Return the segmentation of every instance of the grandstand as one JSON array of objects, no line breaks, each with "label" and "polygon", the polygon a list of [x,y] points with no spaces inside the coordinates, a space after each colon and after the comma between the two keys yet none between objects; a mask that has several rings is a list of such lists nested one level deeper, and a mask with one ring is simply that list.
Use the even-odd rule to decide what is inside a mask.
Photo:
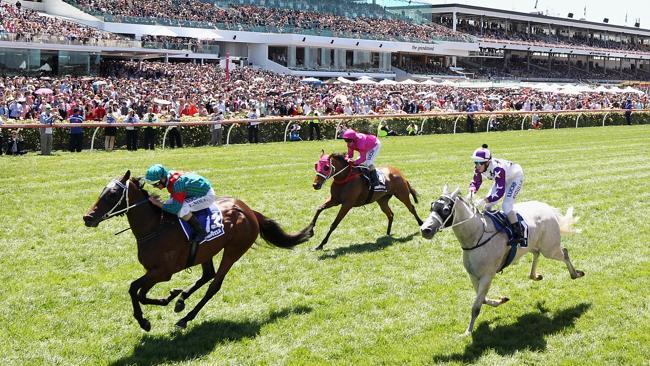
[{"label": "grandstand", "polygon": [[123,59],[225,64],[226,55],[244,65],[295,76],[324,78],[369,76],[381,79],[473,78],[508,79],[526,81],[586,81],[605,82],[650,79],[650,30],[603,23],[455,4],[433,5],[415,1],[393,0],[389,1],[243,0],[156,0],[152,1],[108,0],[63,0],[22,1],[20,11],[11,0],[2,3],[3,28],[0,37],[4,51],[0,68],[4,74],[72,74],[97,75],[101,62]]}]

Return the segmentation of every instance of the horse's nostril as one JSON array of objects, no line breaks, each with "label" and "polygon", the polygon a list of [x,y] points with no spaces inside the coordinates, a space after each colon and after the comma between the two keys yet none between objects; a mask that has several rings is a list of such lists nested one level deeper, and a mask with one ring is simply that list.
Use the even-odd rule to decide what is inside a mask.
[{"label": "horse's nostril", "polygon": [[427,235],[431,233],[433,231],[429,228],[423,228],[425,229],[421,229],[421,231],[423,234],[427,234]]}]

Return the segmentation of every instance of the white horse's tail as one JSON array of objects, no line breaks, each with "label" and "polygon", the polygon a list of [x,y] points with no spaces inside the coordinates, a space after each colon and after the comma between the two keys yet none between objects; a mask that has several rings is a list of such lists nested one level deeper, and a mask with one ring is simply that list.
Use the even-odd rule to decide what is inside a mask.
[{"label": "white horse's tail", "polygon": [[580,233],[581,230],[573,227],[574,224],[578,222],[579,217],[573,217],[573,207],[569,207],[565,215],[562,215],[559,209],[555,209],[555,213],[559,223],[560,229],[560,234],[576,233]]}]

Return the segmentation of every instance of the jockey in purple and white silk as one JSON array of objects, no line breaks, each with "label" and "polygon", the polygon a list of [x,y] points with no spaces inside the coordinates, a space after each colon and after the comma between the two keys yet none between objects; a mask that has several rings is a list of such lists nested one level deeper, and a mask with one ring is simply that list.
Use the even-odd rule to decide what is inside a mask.
[{"label": "jockey in purple and white silk", "polygon": [[495,181],[489,193],[484,199],[478,201],[479,205],[484,201],[487,210],[503,198],[501,208],[507,216],[515,231],[515,236],[519,239],[524,238],[519,225],[515,225],[518,221],[516,214],[513,210],[514,203],[523,185],[524,178],[524,174],[520,165],[504,159],[492,158],[490,151],[487,149],[487,145],[483,145],[483,147],[475,150],[472,156],[475,167],[473,179],[469,186],[469,190],[472,195],[478,191],[484,178]]}]

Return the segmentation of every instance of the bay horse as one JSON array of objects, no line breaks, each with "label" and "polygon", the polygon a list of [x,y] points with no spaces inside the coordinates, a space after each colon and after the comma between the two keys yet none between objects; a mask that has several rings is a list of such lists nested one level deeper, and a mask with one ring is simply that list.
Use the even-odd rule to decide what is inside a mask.
[{"label": "bay horse", "polygon": [[362,206],[376,201],[388,219],[387,235],[390,235],[394,215],[388,204],[389,200],[394,196],[403,203],[416,219],[419,226],[423,223],[410,200],[409,194],[413,196],[414,202],[418,203],[417,193],[399,170],[393,167],[378,168],[385,175],[386,192],[373,192],[370,196],[369,184],[364,178],[362,172],[347,161],[344,154],[334,153],[328,156],[322,151],[319,161],[315,165],[316,175],[312,185],[315,190],[319,190],[330,177],[333,181],[330,190],[330,196],[325,203],[318,207],[310,225],[313,228],[319,215],[323,210],[340,205],[342,205],[326,236],[315,249],[321,251],[332,233],[347,214],[352,208]]},{"label": "bay horse", "polygon": [[[471,334],[475,321],[479,314],[482,304],[496,307],[508,301],[507,296],[497,300],[486,298],[493,278],[506,262],[509,251],[507,234],[496,228],[492,220],[488,218],[466,199],[459,194],[460,188],[450,194],[446,185],[439,199],[432,203],[430,215],[421,226],[421,235],[427,239],[432,239],[436,233],[445,228],[452,228],[463,251],[463,264],[471,280],[477,295],[472,306],[470,323],[464,335]],[[514,204],[514,210],[523,217],[528,226],[528,247],[517,247],[513,262],[529,252],[534,254],[529,278],[536,281],[542,280],[543,276],[536,271],[540,253],[548,258],[564,262],[573,280],[582,277],[586,274],[574,268],[567,251],[561,244],[561,234],[576,232],[571,226],[578,220],[573,217],[573,208],[568,209],[567,214],[563,216],[559,210],[541,202],[531,201]]]},{"label": "bay horse", "polygon": [[[253,245],[259,234],[263,239],[277,247],[290,248],[308,240],[314,232],[308,227],[296,234],[286,234],[276,222],[251,209],[242,201],[231,197],[218,198],[217,204],[223,215],[224,234],[197,247],[194,261],[188,264],[190,245],[178,221],[177,216],[165,212],[149,201],[149,195],[140,179],[130,177],[130,170],[123,177],[111,181],[103,190],[98,199],[83,218],[86,226],[97,227],[100,222],[112,217],[126,214],[132,231],[137,241],[138,259],[147,272],[131,283],[129,290],[134,312],[134,316],[143,330],[147,331],[151,330],[151,324],[143,315],[140,304],[167,306],[175,297],[180,296],[175,305],[175,312],[181,312],[185,307],[184,301],[193,293],[206,283],[212,280],[205,294],[195,307],[175,324],[180,328],[185,328],[188,322],[193,320],[206,303],[219,291],[226,275],[235,262]],[[197,264],[202,264],[202,276],[191,286],[185,289],[173,289],[166,298],[148,298],[147,293],[157,283],[171,280],[172,274]],[[215,274],[213,257],[222,250],[225,252]]]}]

